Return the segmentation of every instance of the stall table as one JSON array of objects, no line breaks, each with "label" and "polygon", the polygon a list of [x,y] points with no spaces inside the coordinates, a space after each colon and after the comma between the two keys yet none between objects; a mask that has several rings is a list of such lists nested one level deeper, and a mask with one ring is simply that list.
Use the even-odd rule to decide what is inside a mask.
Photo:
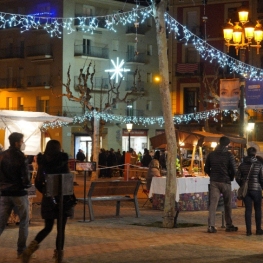
[{"label": "stall table", "polygon": [[[193,211],[208,210],[208,205],[209,201],[208,194],[208,188],[210,181],[210,177],[188,177],[184,178],[177,178],[177,188],[175,200],[176,210],[183,211]],[[152,181],[149,195],[153,200],[153,208],[156,209],[163,210],[164,208],[165,195],[166,181],[166,177],[153,177]],[[235,180],[231,183],[232,187],[232,207],[236,209],[236,192],[239,187]]]}]

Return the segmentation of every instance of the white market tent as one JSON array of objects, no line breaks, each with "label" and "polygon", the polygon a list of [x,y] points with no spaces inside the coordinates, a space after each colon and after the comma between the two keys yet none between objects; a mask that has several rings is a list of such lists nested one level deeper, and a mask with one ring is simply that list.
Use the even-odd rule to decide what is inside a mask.
[{"label": "white market tent", "polygon": [[41,128],[44,124],[46,125],[50,124],[53,128],[54,127],[58,126],[63,123],[66,124],[70,123],[74,120],[68,117],[56,116],[50,115],[46,113],[42,112],[17,111],[8,110],[0,110],[0,129],[4,129],[5,131],[4,149],[7,149],[9,147],[9,143],[8,136],[13,132],[19,132],[24,134],[24,140],[26,147],[24,153],[27,155],[34,155],[38,154],[41,150]]}]

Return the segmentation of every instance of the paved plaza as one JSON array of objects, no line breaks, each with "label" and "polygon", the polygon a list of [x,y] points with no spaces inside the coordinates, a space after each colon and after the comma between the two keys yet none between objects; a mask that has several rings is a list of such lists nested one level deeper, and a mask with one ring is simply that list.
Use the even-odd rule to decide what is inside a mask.
[{"label": "paved plaza", "polygon": [[[253,225],[253,235],[247,238],[244,222],[244,206],[233,210],[233,223],[239,227],[239,232],[226,232],[222,227],[221,213],[217,212],[217,222],[218,232],[214,234],[207,233],[207,211],[185,212],[180,212],[177,223],[196,223],[202,226],[167,229],[159,227],[145,226],[153,223],[162,221],[163,211],[153,210],[149,201],[143,208],[145,197],[139,192],[139,198],[141,217],[136,219],[133,204],[128,202],[121,205],[120,216],[115,217],[115,202],[98,202],[94,203],[95,222],[83,222],[84,216],[83,203],[77,204],[74,218],[69,220],[66,228],[65,259],[70,263],[131,263],[136,262],[141,263],[145,262],[168,263],[166,262],[183,263],[194,262],[201,263],[212,262],[233,263],[237,262],[242,263],[256,263],[263,262],[263,236],[255,236],[255,226]],[[18,232],[18,226],[10,224],[0,238],[0,263],[21,262],[16,257],[16,244]],[[56,228],[41,244],[40,248],[36,253],[36,258],[32,259],[31,263],[39,263],[53,262],[52,257],[55,244]],[[33,206],[33,217],[30,224],[28,241],[29,243],[43,226],[43,222],[40,216],[40,207],[36,202]],[[88,208],[86,207],[85,221],[89,220]],[[79,189],[78,194],[81,189],[81,184]]]}]

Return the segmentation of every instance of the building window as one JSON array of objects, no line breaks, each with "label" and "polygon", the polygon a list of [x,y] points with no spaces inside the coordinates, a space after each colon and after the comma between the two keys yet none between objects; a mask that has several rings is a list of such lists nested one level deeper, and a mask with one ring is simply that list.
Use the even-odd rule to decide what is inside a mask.
[{"label": "building window", "polygon": [[147,83],[152,83],[152,73],[147,73]]},{"label": "building window", "polygon": [[83,39],[83,55],[90,55],[91,51],[90,53],[91,50],[90,41],[89,39]]},{"label": "building window", "polygon": [[119,40],[112,40],[112,50],[114,51],[118,51],[119,49]]},{"label": "building window", "polygon": [[198,61],[199,55],[196,49],[192,47],[186,47],[185,59],[185,63],[197,63]]},{"label": "building window", "polygon": [[151,45],[147,45],[147,55],[153,56],[152,55],[152,45],[150,44]]},{"label": "building window", "polygon": [[152,17],[149,17],[147,20],[147,25],[148,27],[152,27]]},{"label": "building window", "polygon": [[116,98],[113,98],[112,101],[112,109],[118,109],[118,106]]},{"label": "building window", "polygon": [[82,16],[93,16],[93,8],[92,7],[87,5],[83,5],[83,9],[81,10],[83,10],[82,14],[84,15]]},{"label": "building window", "polygon": [[133,102],[130,100],[127,101],[126,111],[126,115],[129,116],[133,116],[133,110],[134,110],[133,106]]},{"label": "building window", "polygon": [[193,113],[197,112],[198,110],[198,88],[185,88],[184,91],[184,114]]},{"label": "building window", "polygon": [[184,24],[186,25],[187,29],[191,31],[193,33],[197,35],[200,35],[200,12],[199,8],[185,8],[184,11]]},{"label": "building window", "polygon": [[152,101],[151,100],[147,100],[146,105],[146,110],[152,110]]}]

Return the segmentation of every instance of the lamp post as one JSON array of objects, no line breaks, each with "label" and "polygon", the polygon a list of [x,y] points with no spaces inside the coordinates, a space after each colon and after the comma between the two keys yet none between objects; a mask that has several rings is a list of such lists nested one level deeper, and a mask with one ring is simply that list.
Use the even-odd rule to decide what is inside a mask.
[{"label": "lamp post", "polygon": [[[247,47],[250,51],[250,47],[257,48],[257,54],[259,54],[259,48],[261,47],[260,43],[263,39],[263,34],[262,25],[261,25],[259,20],[256,21],[256,25],[254,26],[250,21],[249,23],[248,16],[249,13],[243,6],[239,9],[238,14],[239,18],[239,22],[233,22],[236,24],[231,23],[231,19],[229,19],[225,26],[223,30],[224,36],[225,41],[226,41],[225,45],[228,47],[227,52],[229,52],[229,48],[230,46],[234,46],[236,50],[236,55],[238,55],[239,49],[244,51]],[[253,38],[257,44],[253,44],[252,42]]]},{"label": "lamp post", "polygon": [[255,126],[255,122],[254,122],[253,118],[251,118],[248,120],[247,131],[247,149],[248,147],[248,136],[249,132],[253,131]]},{"label": "lamp post", "polygon": [[[250,48],[256,48],[259,55],[259,48],[261,48],[260,42],[263,40],[263,32],[262,25],[258,19],[255,26],[250,22],[249,23],[248,17],[249,13],[244,6],[241,6],[238,11],[239,22],[234,22],[235,24],[234,26],[231,22],[230,18],[223,29],[224,38],[226,43],[225,44],[227,47],[227,52],[229,52],[229,47],[234,46],[236,51],[236,55],[238,55],[240,49],[240,60],[245,63],[245,52],[246,48],[250,51]],[[244,88],[245,86],[244,79],[242,79],[240,89],[240,120],[239,135],[244,138],[244,109],[245,105],[244,104]],[[243,145],[241,148],[241,158],[244,153]],[[256,44],[252,43],[253,38]]]},{"label": "lamp post", "polygon": [[130,142],[130,133],[132,130],[133,124],[131,123],[127,123],[126,126],[128,133],[128,150],[129,152],[131,147]]}]

